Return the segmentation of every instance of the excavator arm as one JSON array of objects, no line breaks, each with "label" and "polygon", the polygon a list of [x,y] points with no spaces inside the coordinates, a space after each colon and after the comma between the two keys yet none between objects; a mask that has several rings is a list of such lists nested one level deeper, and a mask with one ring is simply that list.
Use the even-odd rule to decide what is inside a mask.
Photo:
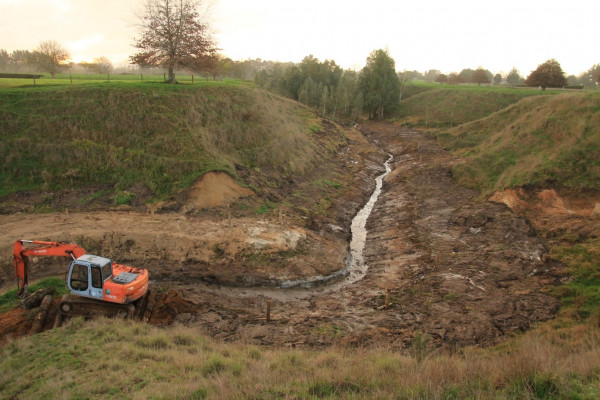
[{"label": "excavator arm", "polygon": [[[51,242],[32,240],[17,240],[14,245],[13,255],[15,263],[15,272],[17,280],[18,294],[20,296],[27,290],[28,280],[28,257],[33,256],[55,256],[70,257],[76,259],[87,253],[85,249],[76,244],[56,242]],[[28,247],[25,245],[34,245],[34,247]]]}]

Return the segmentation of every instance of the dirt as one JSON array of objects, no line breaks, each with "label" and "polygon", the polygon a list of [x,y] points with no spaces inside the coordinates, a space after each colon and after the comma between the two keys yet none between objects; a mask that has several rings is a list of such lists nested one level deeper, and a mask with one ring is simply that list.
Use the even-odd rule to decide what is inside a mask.
[{"label": "dirt", "polygon": [[[85,239],[88,251],[97,250],[117,261],[148,268],[153,286],[175,289],[156,304],[161,314],[149,322],[164,325],[178,323],[196,327],[199,332],[227,341],[237,340],[269,346],[314,347],[331,345],[409,347],[424,336],[430,339],[430,345],[454,348],[471,344],[488,345],[504,340],[510,333],[526,330],[534,323],[554,318],[559,302],[545,292],[566,279],[563,266],[546,257],[546,244],[530,221],[501,203],[479,200],[479,193],[454,185],[450,169],[457,160],[426,134],[374,122],[360,128],[383,152],[365,151],[370,146],[357,139],[338,151],[341,180],[354,181],[321,213],[305,214],[299,206],[261,215],[237,214],[230,206],[241,198],[238,188],[222,197],[220,205],[206,206],[206,212],[190,213],[185,205],[201,210],[199,193],[193,191],[176,200],[184,205],[173,212],[166,206],[144,212],[124,211],[0,215],[0,252],[10,255],[13,241],[18,238],[74,240]],[[278,289],[286,280],[328,275],[344,268],[348,250],[350,220],[374,189],[374,178],[381,173],[388,153],[393,156],[391,173],[385,178],[382,192],[367,223],[368,233],[364,254],[368,270],[364,278],[352,284],[342,280],[309,289]],[[31,272],[37,277],[64,273],[64,264],[43,265]],[[12,263],[7,256],[1,263],[4,285],[12,284]],[[268,196],[287,199],[292,190],[283,184],[281,190],[271,186]],[[26,318],[17,309],[0,316],[16,322]],[[270,321],[265,320],[268,302],[271,310]],[[0,323],[5,329],[18,323]]]}]

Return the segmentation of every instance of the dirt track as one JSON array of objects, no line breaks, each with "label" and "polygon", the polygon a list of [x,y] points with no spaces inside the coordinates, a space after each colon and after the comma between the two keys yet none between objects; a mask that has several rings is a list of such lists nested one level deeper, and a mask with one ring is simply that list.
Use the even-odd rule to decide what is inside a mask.
[{"label": "dirt track", "polygon": [[[384,182],[383,191],[368,222],[369,233],[364,253],[369,269],[364,279],[353,284],[287,292],[278,289],[257,291],[247,287],[254,284],[275,285],[286,279],[324,275],[343,267],[347,249],[347,228],[324,222],[315,229],[297,224],[299,216],[290,214],[238,218],[191,216],[181,212],[156,213],[110,212],[0,216],[2,252],[6,254],[15,238],[57,238],[75,240],[81,235],[101,243],[106,255],[120,261],[148,268],[155,284],[179,290],[195,307],[174,311],[173,321],[198,327],[201,332],[224,340],[238,340],[265,345],[318,346],[336,343],[344,345],[389,345],[398,349],[410,346],[417,334],[426,333],[435,344],[451,347],[472,344],[490,344],[501,340],[508,332],[525,330],[535,322],[552,318],[557,309],[557,301],[544,293],[544,289],[561,281],[561,267],[547,260],[544,244],[530,224],[501,204],[477,200],[477,193],[453,185],[449,167],[457,161],[426,135],[383,124],[363,126],[363,132],[386,152],[393,154],[392,172]],[[365,169],[357,174],[356,194],[344,197],[346,204],[335,204],[341,210],[355,210],[357,199],[364,201],[374,178],[382,169],[383,152],[379,158],[365,161]],[[40,275],[63,272],[61,263],[49,265]],[[272,298],[272,322],[264,320],[268,296]],[[10,265],[4,263],[4,285],[12,281]],[[387,291],[391,305],[382,309]]]}]

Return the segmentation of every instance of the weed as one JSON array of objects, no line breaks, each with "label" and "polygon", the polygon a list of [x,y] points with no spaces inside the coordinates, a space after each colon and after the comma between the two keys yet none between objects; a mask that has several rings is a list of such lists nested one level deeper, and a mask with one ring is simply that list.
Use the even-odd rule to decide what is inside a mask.
[{"label": "weed", "polygon": [[258,207],[255,211],[256,214],[258,215],[262,215],[270,212],[276,208],[277,207],[275,204],[268,201],[267,202]]}]

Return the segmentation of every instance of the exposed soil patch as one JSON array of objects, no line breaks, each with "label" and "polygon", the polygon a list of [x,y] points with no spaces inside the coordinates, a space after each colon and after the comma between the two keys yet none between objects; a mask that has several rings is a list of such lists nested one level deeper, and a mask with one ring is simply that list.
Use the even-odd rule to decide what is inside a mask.
[{"label": "exposed soil patch", "polygon": [[[184,299],[164,298],[164,316],[159,323],[183,322],[219,339],[240,340],[256,344],[318,347],[336,343],[340,345],[410,347],[421,333],[433,339],[429,345],[453,347],[474,344],[488,345],[502,340],[510,332],[525,330],[536,322],[552,318],[558,307],[557,300],[544,292],[563,278],[554,272],[562,267],[547,258],[545,245],[529,222],[501,204],[477,201],[477,193],[454,185],[449,168],[457,161],[426,135],[385,124],[365,124],[362,131],[385,151],[377,154],[367,144],[356,139],[338,151],[339,181],[347,186],[330,202],[316,205],[318,212],[305,213],[300,205],[266,215],[235,214],[230,207],[213,209],[212,215],[180,212],[145,213],[121,212],[33,215],[2,215],[0,221],[7,228],[0,234],[1,254],[10,254],[10,245],[17,238],[72,240],[88,238],[91,251],[148,269],[156,285],[178,289]],[[308,290],[255,289],[250,286],[274,287],[286,279],[326,274],[344,267],[351,218],[366,201],[388,152],[394,156],[392,171],[384,181],[383,190],[367,223],[368,233],[364,256],[369,268],[364,279],[346,286],[342,283]],[[291,197],[294,186],[282,184],[280,189],[275,185],[264,192],[273,199]],[[4,282],[13,281],[11,260],[3,259]],[[330,182],[320,182],[314,177],[314,194]],[[268,298],[272,312],[269,324],[265,319]],[[382,309],[387,292],[389,306]]]},{"label": "exposed soil patch", "polygon": [[192,207],[198,209],[222,206],[228,205],[238,199],[243,197],[254,196],[255,194],[251,189],[242,187],[229,175],[223,172],[208,172],[201,177],[198,182],[193,185],[192,188],[183,195],[184,202],[188,207]]}]

